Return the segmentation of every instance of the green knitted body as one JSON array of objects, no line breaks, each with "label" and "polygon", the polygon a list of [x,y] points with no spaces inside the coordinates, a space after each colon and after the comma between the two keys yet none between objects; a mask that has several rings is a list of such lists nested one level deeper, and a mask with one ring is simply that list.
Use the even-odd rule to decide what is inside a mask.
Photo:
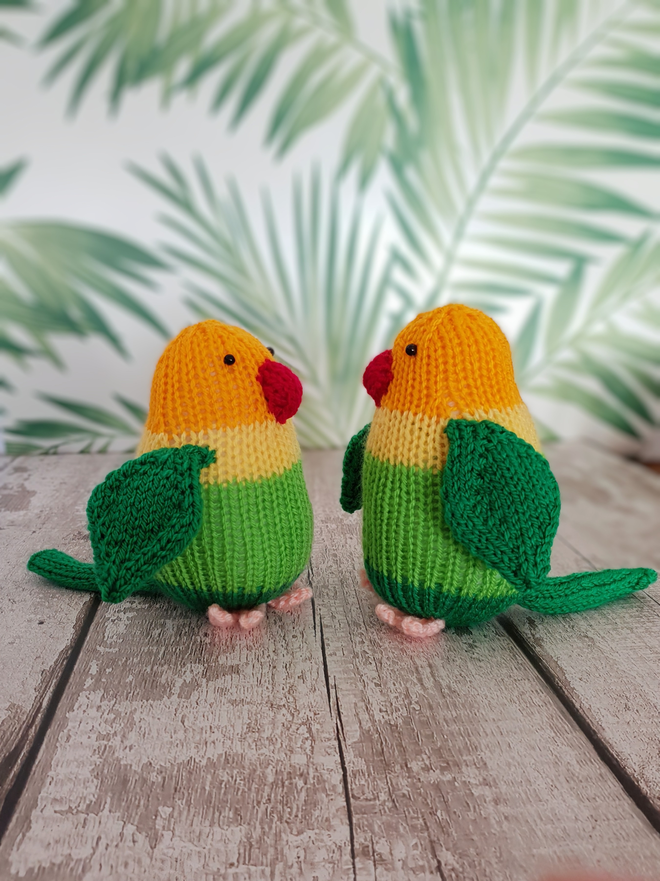
[{"label": "green knitted body", "polygon": [[[363,543],[366,572],[374,588],[389,605],[414,617],[443,619],[448,626],[470,626],[492,617],[515,603],[546,613],[568,613],[595,607],[648,586],[658,577],[653,569],[604,570],[551,579],[551,552],[559,521],[561,502],[558,484],[542,453],[533,421],[516,387],[510,346],[502,330],[484,313],[460,304],[449,304],[419,315],[397,334],[392,348],[377,355],[364,370],[363,383],[376,405],[373,421],[352,438],[345,453],[340,503],[347,513],[363,508]],[[381,608],[382,620],[418,636],[434,631]]]},{"label": "green knitted body", "polygon": [[155,574],[163,593],[193,609],[204,611],[214,602],[228,610],[249,608],[274,598],[286,591],[302,572],[309,558],[313,532],[312,511],[299,462],[282,474],[256,480],[202,486],[203,515],[201,528],[185,551]]},{"label": "green knitted body", "polygon": [[425,618],[443,618],[449,627],[466,626],[491,618],[517,601],[518,592],[493,569],[471,554],[453,538],[443,516],[441,494],[442,472],[382,462],[366,452],[364,459],[362,479],[363,507],[363,542],[366,572],[375,590],[385,601],[410,614]]},{"label": "green knitted body", "polygon": [[[178,449],[158,449],[125,464],[95,489],[87,509],[95,563],[83,563],[55,549],[36,552],[30,559],[27,568],[57,584],[72,589],[99,592],[106,602],[119,602],[132,594],[162,594],[197,611],[204,611],[215,602],[226,610],[248,609],[283,594],[302,572],[309,558],[313,533],[312,511],[299,460],[280,474],[249,480],[200,484],[199,469],[215,456],[204,448],[188,445]],[[172,558],[171,547],[184,548]]]},{"label": "green knitted body", "polygon": [[[393,464],[364,451],[358,480],[351,476],[352,456],[348,456],[341,502],[347,511],[363,506],[363,542],[366,572],[373,587],[387,603],[417,617],[443,619],[449,627],[470,626],[494,617],[515,603],[546,614],[571,613],[593,608],[644,588],[657,579],[655,570],[640,568],[577,573],[561,577],[548,577],[551,544],[559,516],[558,494],[552,490],[553,480],[544,459],[513,434],[489,423],[464,423],[459,421],[449,423],[452,443],[445,470]],[[459,452],[462,438],[475,450],[480,433],[498,442],[496,450],[505,456],[498,464],[492,451],[485,472],[476,454],[472,460]],[[509,482],[518,505],[489,502],[484,487],[492,494],[498,481]],[[351,452],[364,449],[365,430],[353,439]],[[449,497],[453,507],[443,511]],[[548,488],[544,496],[541,490],[545,482]]]}]

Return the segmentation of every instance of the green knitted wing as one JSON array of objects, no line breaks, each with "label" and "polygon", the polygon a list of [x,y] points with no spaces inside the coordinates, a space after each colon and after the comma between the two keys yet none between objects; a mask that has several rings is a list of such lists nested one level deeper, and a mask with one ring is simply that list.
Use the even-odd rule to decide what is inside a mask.
[{"label": "green knitted wing", "polygon": [[446,431],[449,439],[448,457],[442,477],[443,513],[455,539],[519,590],[527,590],[539,584],[549,573],[551,548],[558,524],[560,509],[559,489],[547,462],[532,446],[503,427],[488,421],[449,420]]},{"label": "green knitted wing", "polygon": [[355,435],[351,439],[347,447],[343,461],[343,470],[340,503],[343,510],[350,514],[362,508],[362,474],[365,448],[371,424],[369,423]]},{"label": "green knitted wing", "polygon": [[144,454],[112,472],[92,492],[87,509],[89,529],[94,556],[94,573],[103,601],[120,602],[131,594],[145,589],[156,571],[182,553],[200,528],[202,517],[202,498],[199,479],[200,470],[214,462],[215,453],[207,448],[188,445],[179,448],[165,448]]}]

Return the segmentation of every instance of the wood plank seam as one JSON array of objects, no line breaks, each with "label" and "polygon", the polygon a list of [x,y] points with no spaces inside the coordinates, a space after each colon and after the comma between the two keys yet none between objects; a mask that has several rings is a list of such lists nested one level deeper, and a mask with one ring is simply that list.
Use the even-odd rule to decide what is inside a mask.
[{"label": "wood plank seam", "polygon": [[[323,670],[329,708],[332,716],[331,688],[330,688],[328,667],[322,621],[320,614],[317,610],[314,598],[312,596],[312,607],[314,626],[314,634],[317,639],[317,631],[320,636],[320,644],[322,656]],[[319,618],[318,632],[316,623],[317,613]],[[310,569],[310,584],[312,583],[311,578],[311,566]]]},{"label": "wood plank seam", "polygon": [[90,555],[89,539],[84,526],[84,507],[91,485],[98,482],[115,462],[123,462],[123,454],[110,456],[0,457],[0,527],[4,552],[0,557],[2,580],[0,595],[0,614],[3,626],[3,638],[0,642],[0,667],[5,675],[0,680],[0,809],[10,810],[11,801],[21,789],[15,778],[20,774],[24,778],[29,766],[28,756],[83,623],[92,603],[91,595],[57,590],[28,573],[25,564],[30,554],[43,546],[58,547],[84,557]]},{"label": "wood plank seam", "polygon": [[440,859],[438,856],[430,827],[426,819],[424,819],[424,826],[427,832],[428,838],[436,865],[437,873],[441,880],[442,881],[447,881],[447,877],[445,873]]},{"label": "wood plank seam", "polygon": [[[318,629],[322,658],[324,677],[327,693],[330,714],[336,717],[336,734],[338,751],[342,773],[343,788],[346,805],[352,867],[354,881],[357,881],[357,875],[354,822],[348,772],[342,739],[344,738],[343,725],[336,686],[336,681],[334,689],[336,713],[333,713],[332,695],[329,676],[329,672],[323,626],[321,613],[319,609],[318,614],[319,624]],[[317,635],[316,622],[317,611],[314,599],[312,599],[313,609],[314,631]],[[311,559],[308,567],[310,584],[313,584],[314,573]]]},{"label": "wood plank seam", "polygon": [[[317,610],[316,605],[312,596],[312,607],[315,637],[318,632],[322,658],[323,669],[330,714],[335,717],[335,727],[338,752],[342,774],[343,789],[346,806],[352,868],[354,881],[357,881],[357,873],[355,843],[354,823],[347,764],[342,740],[344,737],[343,724],[335,682],[335,701],[336,713],[333,713],[332,697],[329,676],[329,672],[321,612]],[[311,559],[308,565],[308,578],[311,586],[313,583],[313,569]],[[318,631],[316,625],[316,617],[318,613]]]},{"label": "wood plank seam", "polygon": [[660,834],[660,812],[649,798],[622,766],[616,755],[601,737],[585,715],[579,710],[569,694],[556,680],[551,669],[537,654],[513,622],[505,616],[499,616],[497,620],[499,624],[536,671],[567,711],[575,723],[589,741],[598,756],[617,780],[627,795],[645,817],[654,830]]},{"label": "wood plank seam", "polygon": [[353,881],[357,881],[357,874],[354,830],[352,806],[348,773],[343,743],[343,737],[340,731],[340,722],[338,718],[336,725],[336,733],[339,756],[342,773],[344,793],[346,802],[349,832],[350,848],[353,876]]},{"label": "wood plank seam", "polygon": [[100,597],[93,596],[85,612],[76,636],[54,688],[32,742],[22,761],[0,807],[0,845],[6,834],[36,762],[53,719],[66,690],[77,662],[88,636],[92,624],[101,603]]}]

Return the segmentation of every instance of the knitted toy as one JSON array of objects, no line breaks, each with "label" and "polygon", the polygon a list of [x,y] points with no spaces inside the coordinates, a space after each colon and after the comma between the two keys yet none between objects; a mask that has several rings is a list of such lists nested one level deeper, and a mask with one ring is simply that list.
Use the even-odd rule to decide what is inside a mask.
[{"label": "knitted toy", "polygon": [[212,625],[252,628],[264,617],[265,603],[284,610],[312,596],[308,588],[290,589],[309,559],[313,528],[312,512],[302,472],[299,446],[291,419],[301,403],[301,382],[288,368],[274,360],[271,352],[246,331],[210,320],[184,329],[166,348],[156,367],[147,422],[135,458],[110,474],[92,493],[86,510],[95,563],[86,565],[57,550],[44,550],[31,556],[27,568],[64,587],[99,592],[104,602],[119,602],[134,593],[160,593],[195,610],[207,612]]},{"label": "knitted toy", "polygon": [[398,334],[392,349],[378,355],[366,368],[362,383],[377,405],[373,421],[352,439],[345,453],[341,505],[348,513],[363,508],[363,544],[366,579],[384,601],[375,608],[380,619],[412,636],[425,637],[448,627],[469,626],[497,615],[515,603],[543,613],[566,613],[591,608],[648,586],[658,577],[652,569],[609,570],[549,578],[551,548],[558,524],[560,505],[558,486],[542,453],[532,419],[516,388],[509,344],[496,323],[478,310],[453,304],[420,315]]}]

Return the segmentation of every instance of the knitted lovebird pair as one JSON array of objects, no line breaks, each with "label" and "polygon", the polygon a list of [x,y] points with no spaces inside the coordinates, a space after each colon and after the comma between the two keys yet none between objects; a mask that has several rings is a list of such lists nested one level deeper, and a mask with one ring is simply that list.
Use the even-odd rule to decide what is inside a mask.
[{"label": "knitted lovebird pair", "polygon": [[[540,450],[533,422],[516,389],[508,341],[494,322],[479,311],[452,304],[419,316],[398,335],[393,348],[376,357],[366,369],[363,383],[378,407],[372,423],[352,439],[345,454],[341,504],[349,513],[363,507],[364,579],[384,601],[375,608],[380,619],[414,637],[432,636],[445,626],[469,626],[490,618],[515,603],[546,613],[572,612],[590,608],[647,586],[657,577],[653,569],[612,570],[549,578],[550,552],[559,517],[559,489]],[[313,529],[312,512],[302,472],[300,450],[291,420],[302,400],[302,387],[296,376],[248,332],[212,320],[185,329],[168,345],[155,371],[148,417],[137,457],[110,474],[91,494],[87,511],[94,563],[82,563],[55,549],[33,553],[27,568],[64,587],[98,592],[105,601],[118,602],[135,593],[161,594],[207,615],[214,626],[252,628],[263,619],[266,604],[282,611],[311,597],[311,589],[294,585],[309,560]]]}]

